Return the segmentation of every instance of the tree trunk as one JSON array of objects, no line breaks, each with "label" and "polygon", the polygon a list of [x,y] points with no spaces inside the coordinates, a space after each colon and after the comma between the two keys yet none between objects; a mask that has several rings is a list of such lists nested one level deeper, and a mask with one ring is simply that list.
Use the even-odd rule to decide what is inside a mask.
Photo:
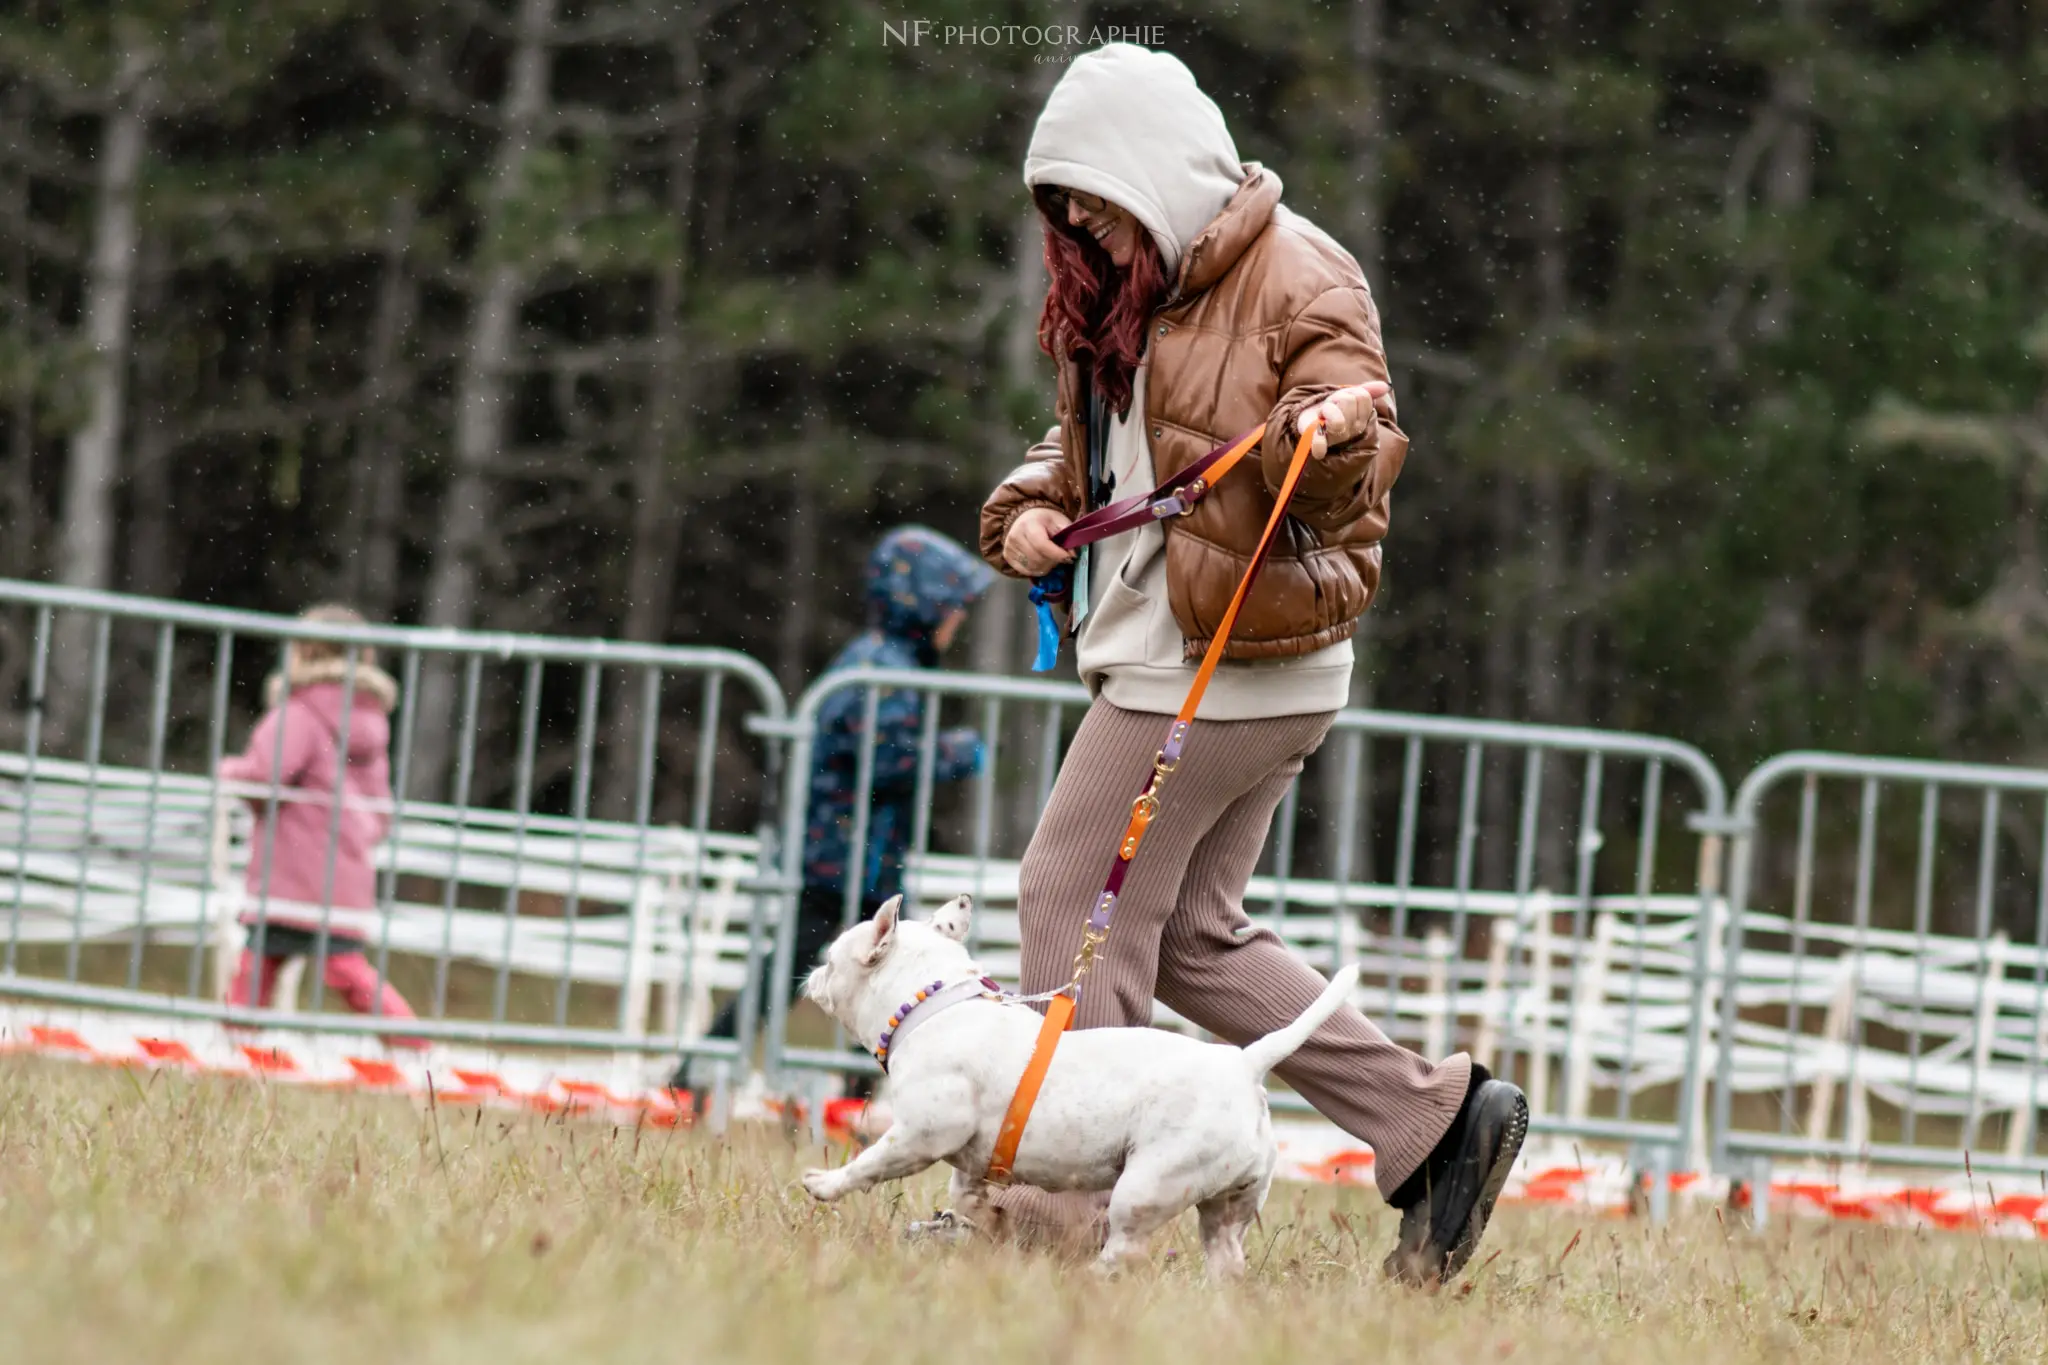
[{"label": "tree trunk", "polygon": [[1353,250],[1371,288],[1383,286],[1384,243],[1383,234],[1382,140],[1384,127],[1382,61],[1384,53],[1384,0],[1354,0],[1350,13],[1350,68],[1358,83],[1349,107],[1349,152],[1353,171],[1348,205],[1349,231],[1348,246]]},{"label": "tree trunk", "polygon": [[1524,675],[1528,701],[1527,719],[1547,724],[1563,721],[1565,687],[1561,676],[1560,601],[1565,585],[1566,529],[1563,477],[1555,463],[1556,455],[1545,453],[1530,472],[1529,541],[1525,572],[1526,657]]},{"label": "tree trunk", "polygon": [[408,255],[418,209],[408,194],[393,201],[387,211],[378,296],[371,324],[352,468],[351,513],[342,549],[352,562],[348,580],[354,604],[371,621],[388,621],[396,614],[406,463],[405,442],[400,416],[406,383],[403,349],[417,303],[418,287],[409,270]]},{"label": "tree trunk", "polygon": [[[1526,660],[1529,719],[1546,723],[1564,723],[1570,693],[1564,678],[1563,620],[1569,556],[1568,490],[1563,438],[1555,436],[1535,446],[1531,481]],[[1550,92],[1544,109],[1542,145],[1536,170],[1534,214],[1538,303],[1535,374],[1538,393],[1546,397],[1561,392],[1566,381],[1556,360],[1570,315],[1567,230],[1566,127],[1562,69],[1568,46],[1569,4],[1564,0],[1548,0],[1542,15]],[[1537,882],[1559,890],[1566,874],[1565,821],[1540,818],[1535,873]],[[1567,808],[1561,800],[1567,779],[1563,764],[1551,760],[1543,773],[1545,810]]]},{"label": "tree trunk", "polygon": [[[1482,713],[1488,719],[1511,720],[1519,718],[1516,679],[1528,671],[1520,666],[1518,645],[1526,641],[1526,634],[1513,628],[1523,609],[1516,531],[1522,515],[1521,485],[1505,464],[1494,472],[1492,582],[1487,591],[1481,648]],[[1494,888],[1506,887],[1516,829],[1514,808],[1519,770],[1497,759],[1485,765],[1479,810],[1481,829],[1476,873],[1483,885]],[[1459,798],[1454,791],[1446,796],[1454,804]]]},{"label": "tree trunk", "polygon": [[[1564,480],[1553,455],[1540,459],[1530,478],[1531,516],[1525,676],[1528,696],[1528,719],[1543,723],[1566,723],[1569,691],[1565,686],[1561,596],[1565,592],[1567,519],[1564,503]],[[1575,808],[1562,801],[1569,772],[1568,762],[1551,755],[1545,761],[1538,817],[1535,881],[1554,890],[1566,889],[1564,881],[1567,860],[1564,843],[1567,824],[1552,813]],[[1520,772],[1516,772],[1516,812],[1520,820]]]},{"label": "tree trunk", "polygon": [[[1008,314],[1003,331],[998,384],[985,446],[988,452],[982,481],[989,489],[1022,460],[1025,445],[1040,439],[1051,422],[1021,433],[1012,419],[1017,412],[1046,415],[1045,358],[1038,345],[1037,324],[1048,285],[1043,258],[1042,220],[1034,204],[1027,204],[1017,218]],[[1027,584],[1007,576],[998,576],[974,614],[970,665],[977,674],[1004,675],[1019,671],[1018,659],[1035,655],[1036,609],[1029,601]],[[1003,772],[998,773],[997,807],[1008,814],[991,827],[1014,846],[1021,848],[1036,826],[1035,774],[1025,763],[1027,753],[1037,753],[1038,719],[1031,708],[1013,705],[1005,708],[1005,723],[996,745]],[[1014,780],[1003,783],[1004,772]]]},{"label": "tree trunk", "polygon": [[34,493],[33,471],[36,410],[32,360],[24,343],[11,394],[11,410],[9,414],[8,472],[4,495],[0,496],[9,533],[0,549],[0,577],[29,578],[35,574],[39,516]]},{"label": "tree trunk", "polygon": [[[1038,344],[1038,322],[1048,286],[1044,265],[1042,220],[1034,204],[1027,199],[1016,220],[1011,273],[1011,303],[1002,332],[999,379],[988,426],[984,483],[990,488],[1021,461],[1023,451],[1013,419],[1021,411],[1044,416],[1044,422],[1023,432],[1023,446],[1038,441],[1051,421],[1046,405],[1045,360]],[[977,673],[1000,675],[1013,672],[1022,639],[1035,638],[1035,612],[1028,602],[1027,589],[1020,581],[1002,576],[988,591],[974,616],[970,664]],[[1047,64],[1036,72],[1026,96],[1034,110],[1048,96],[1062,68]],[[1064,25],[1068,18],[1062,13],[1055,20]]]},{"label": "tree trunk", "polygon": [[[494,489],[491,465],[504,446],[508,373],[527,282],[525,263],[499,258],[507,215],[523,191],[526,165],[549,102],[553,51],[549,39],[557,0],[521,0],[515,29],[516,39],[501,110],[501,132],[484,206],[477,265],[482,280],[474,299],[456,384],[453,477],[447,493],[423,613],[426,625],[466,630],[475,623],[482,559],[491,534]],[[446,785],[456,733],[454,670],[449,663],[436,659],[422,674],[417,752],[414,759],[415,795],[437,796]]]},{"label": "tree trunk", "polygon": [[[56,576],[60,584],[100,590],[112,586],[116,527],[115,499],[127,386],[138,229],[137,191],[148,140],[155,54],[143,47],[123,50],[109,95],[98,157],[92,254],[86,284],[86,337],[91,351],[86,362],[87,420],[70,440],[63,489]],[[52,664],[50,722],[55,736],[68,735],[87,700],[84,687],[91,622],[79,612],[60,615]]]},{"label": "tree trunk", "polygon": [[[1563,692],[1558,621],[1566,555],[1565,495],[1559,443],[1553,439],[1536,446],[1530,475],[1531,505],[1527,659],[1525,671],[1531,719],[1548,723],[1560,719]],[[1548,99],[1534,186],[1535,274],[1538,289],[1533,366],[1535,393],[1543,399],[1558,391],[1561,379],[1555,359],[1569,313],[1565,221],[1564,114],[1560,89]],[[1561,82],[1563,5],[1551,0],[1544,15],[1551,81]]]},{"label": "tree trunk", "polygon": [[655,285],[657,318],[646,418],[640,430],[634,476],[634,504],[623,632],[627,639],[657,643],[665,638],[671,612],[681,517],[669,473],[685,437],[685,385],[680,313],[682,286],[680,263],[663,266]]},{"label": "tree trunk", "polygon": [[[1038,343],[1038,323],[1048,286],[1043,253],[1043,225],[1035,204],[1027,198],[1016,218],[1010,285],[1011,300],[1001,339],[999,383],[990,415],[983,482],[989,489],[1022,460],[1023,447],[1040,439],[1051,424],[1049,365]],[[994,801],[999,812],[991,828],[997,841],[1021,850],[1037,824],[1035,755],[1042,737],[1039,710],[1011,704],[1004,709],[1003,733],[995,738],[999,764]],[[969,664],[977,674],[1004,675],[1019,671],[1035,653],[1036,612],[1028,600],[1026,584],[1000,575],[975,612]],[[1038,68],[1023,94],[1030,113],[1041,107],[1064,68],[1048,63]],[[1048,24],[1080,23],[1079,5],[1065,3],[1046,16]],[[1015,416],[1028,413],[1021,443]]]},{"label": "tree trunk", "polygon": [[[1754,315],[1753,330],[1758,340],[1782,339],[1791,325],[1794,301],[1790,265],[1781,239],[1789,219],[1809,201],[1812,186],[1814,70],[1810,57],[1800,56],[1784,61],[1773,74],[1772,102],[1781,125],[1767,160],[1762,194],[1775,231],[1781,235],[1769,270],[1767,290]],[[1784,18],[1791,25],[1802,25],[1807,17],[1807,0],[1784,0]]]},{"label": "tree trunk", "polygon": [[1611,571],[1618,505],[1623,495],[1619,482],[1608,468],[1600,468],[1591,475],[1587,492],[1587,509],[1578,576],[1582,599],[1571,623],[1571,684],[1568,714],[1573,723],[1593,725],[1608,724],[1608,686],[1600,658],[1603,630],[1612,603],[1608,580]]},{"label": "tree trunk", "polygon": [[784,585],[789,602],[778,623],[774,671],[786,694],[795,697],[806,684],[805,649],[811,633],[817,587],[817,545],[821,520],[818,511],[822,445],[827,439],[823,416],[807,405],[804,420],[804,439],[800,441],[792,462],[792,496],[784,563]]},{"label": "tree trunk", "polygon": [[[30,313],[31,265],[27,231],[16,230],[7,259],[7,285],[15,301],[11,321],[15,369],[6,377],[8,409],[7,477],[0,485],[0,525],[8,529],[0,539],[0,576],[26,579],[35,576],[41,528],[34,481],[36,402],[35,336]],[[28,626],[25,621],[0,617],[0,742],[18,747],[20,716],[15,707],[29,666]],[[20,172],[5,184],[5,210],[20,229],[26,227],[29,174],[24,164],[14,161]],[[25,141],[28,134],[28,101],[25,87],[16,83],[7,102],[9,142]]]},{"label": "tree trunk", "polygon": [[[1355,0],[1350,12],[1348,66],[1357,83],[1348,111],[1351,192],[1348,198],[1346,243],[1355,254],[1370,289],[1383,288],[1382,267],[1384,262],[1381,149],[1383,123],[1381,61],[1384,38],[1384,0]],[[1373,771],[1369,744],[1362,752],[1358,797],[1359,822],[1355,830],[1337,831],[1334,822],[1342,808],[1342,746],[1326,745],[1320,770],[1319,799],[1324,815],[1315,828],[1334,832],[1333,838],[1354,840],[1353,878],[1369,882],[1373,875]],[[1348,704],[1357,709],[1375,705],[1375,649],[1377,613],[1369,610],[1360,620],[1353,641],[1354,662]],[[1334,871],[1337,849],[1334,842],[1321,852],[1328,871]]]},{"label": "tree trunk", "polygon": [[[1586,522],[1580,542],[1579,597],[1571,628],[1573,719],[1588,725],[1619,724],[1614,705],[1620,691],[1604,665],[1618,577],[1627,575],[1626,545],[1620,533],[1632,511],[1626,501],[1634,492],[1604,453],[1590,472],[1586,496]],[[1646,382],[1638,361],[1647,281],[1634,253],[1625,254],[1607,298],[1604,323],[1619,361],[1607,368],[1603,399],[1616,412],[1626,411],[1639,384]],[[1652,199],[1648,185],[1633,182],[1621,199],[1620,241],[1638,241]]]},{"label": "tree trunk", "polygon": [[[39,519],[33,481],[36,413],[35,333],[30,320],[31,265],[27,231],[17,232],[8,257],[8,285],[16,301],[13,323],[16,367],[9,379],[8,472],[4,490],[0,490],[0,509],[9,532],[0,545],[0,575],[25,579],[35,576]],[[8,102],[9,123],[18,136],[25,136],[28,125],[27,88],[17,83]],[[25,168],[6,187],[11,212],[26,224],[29,175]],[[0,698],[12,697],[12,687],[0,686]]]},{"label": "tree trunk", "polygon": [[[703,109],[702,70],[695,23],[685,18],[670,48],[678,99],[684,116],[671,134],[667,208],[678,233],[677,253],[660,267],[655,280],[653,359],[648,375],[645,419],[638,432],[623,633],[628,640],[657,643],[667,638],[685,509],[671,475],[672,465],[688,444],[691,378],[686,358],[683,312],[688,275]],[[622,688],[614,715],[614,760],[606,765],[600,800],[613,818],[631,818],[638,777],[641,693],[637,684]]]},{"label": "tree trunk", "polygon": [[[170,426],[164,417],[174,402],[168,390],[167,344],[147,338],[136,348],[134,377],[136,426],[132,467],[128,483],[127,513],[129,521],[124,579],[130,591],[147,596],[177,596],[179,585],[174,527],[178,524]],[[136,299],[139,316],[156,317],[164,304],[169,268],[162,245],[154,240],[144,248]]]},{"label": "tree trunk", "polygon": [[[1012,419],[1018,411],[1043,412],[1045,389],[1039,369],[1043,359],[1037,340],[1037,322],[1047,286],[1042,254],[1040,218],[1035,206],[1028,206],[1018,217],[1011,278],[1011,301],[1002,335],[999,381],[994,394],[982,483],[991,488],[1022,460],[1025,447],[1039,440],[1051,422],[1020,434]],[[1004,577],[991,586],[975,616],[970,665],[977,673],[1006,674],[1012,671],[1020,648],[1017,642],[1029,615],[1033,615],[1022,582]]]}]

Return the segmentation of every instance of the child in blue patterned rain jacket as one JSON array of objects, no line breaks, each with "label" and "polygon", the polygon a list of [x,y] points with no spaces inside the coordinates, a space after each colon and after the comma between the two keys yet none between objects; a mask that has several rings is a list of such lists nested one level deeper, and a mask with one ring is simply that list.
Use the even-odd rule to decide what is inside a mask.
[{"label": "child in blue patterned rain jacket", "polygon": [[[935,666],[994,577],[981,559],[950,538],[923,526],[909,525],[891,530],[872,550],[866,565],[867,628],[836,655],[826,673],[857,668],[927,669]],[[866,688],[836,691],[819,710],[809,787],[803,871],[790,998],[842,926],[852,849]],[[865,919],[902,888],[903,863],[912,834],[919,748],[926,698],[921,691],[883,690],[878,696],[866,855],[857,877],[855,915]],[[978,774],[984,760],[983,742],[971,728],[938,731],[932,773],[934,787]],[[728,1002],[707,1031],[713,1037],[735,1037],[738,999]]]}]

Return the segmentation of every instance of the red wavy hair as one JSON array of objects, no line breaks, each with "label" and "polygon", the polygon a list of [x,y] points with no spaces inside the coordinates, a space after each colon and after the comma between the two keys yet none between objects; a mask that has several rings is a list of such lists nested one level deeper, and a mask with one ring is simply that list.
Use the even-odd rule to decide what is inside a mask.
[{"label": "red wavy hair", "polygon": [[1034,186],[1034,198],[1045,225],[1044,259],[1050,281],[1037,335],[1042,349],[1057,360],[1072,359],[1091,371],[1095,387],[1113,411],[1122,414],[1130,405],[1135,371],[1142,358],[1150,316],[1166,298],[1168,286],[1164,261],[1149,231],[1139,224],[1136,250],[1129,268],[1118,270],[1107,251],[1086,231],[1069,225],[1063,208],[1055,208],[1053,186]]}]

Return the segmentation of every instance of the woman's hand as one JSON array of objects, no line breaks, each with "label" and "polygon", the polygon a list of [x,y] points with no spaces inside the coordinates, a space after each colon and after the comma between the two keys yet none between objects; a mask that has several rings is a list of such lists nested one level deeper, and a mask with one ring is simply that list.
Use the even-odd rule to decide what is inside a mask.
[{"label": "woman's hand", "polygon": [[1034,507],[1019,513],[1012,522],[1004,541],[1004,558],[1020,574],[1035,578],[1072,559],[1073,552],[1061,547],[1050,537],[1071,522],[1071,518],[1050,507]]},{"label": "woman's hand", "polygon": [[1383,381],[1369,381],[1333,391],[1319,403],[1304,409],[1297,419],[1297,434],[1306,431],[1320,419],[1323,425],[1312,440],[1312,458],[1323,459],[1331,446],[1341,445],[1361,435],[1383,417],[1390,422],[1396,420],[1396,408],[1390,385]]}]

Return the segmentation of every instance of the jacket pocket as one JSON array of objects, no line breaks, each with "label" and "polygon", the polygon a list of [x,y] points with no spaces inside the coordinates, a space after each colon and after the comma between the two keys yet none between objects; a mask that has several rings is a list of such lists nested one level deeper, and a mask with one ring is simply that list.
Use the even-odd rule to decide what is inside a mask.
[{"label": "jacket pocket", "polygon": [[[1128,556],[1110,578],[1089,620],[1097,629],[1108,631],[1108,638],[1099,637],[1095,647],[1102,662],[1151,668],[1178,668],[1182,663],[1182,634],[1168,603],[1164,545],[1153,545],[1152,554],[1134,584],[1129,574],[1130,560]],[[1140,529],[1139,536],[1157,536],[1161,533],[1154,526]]]}]

